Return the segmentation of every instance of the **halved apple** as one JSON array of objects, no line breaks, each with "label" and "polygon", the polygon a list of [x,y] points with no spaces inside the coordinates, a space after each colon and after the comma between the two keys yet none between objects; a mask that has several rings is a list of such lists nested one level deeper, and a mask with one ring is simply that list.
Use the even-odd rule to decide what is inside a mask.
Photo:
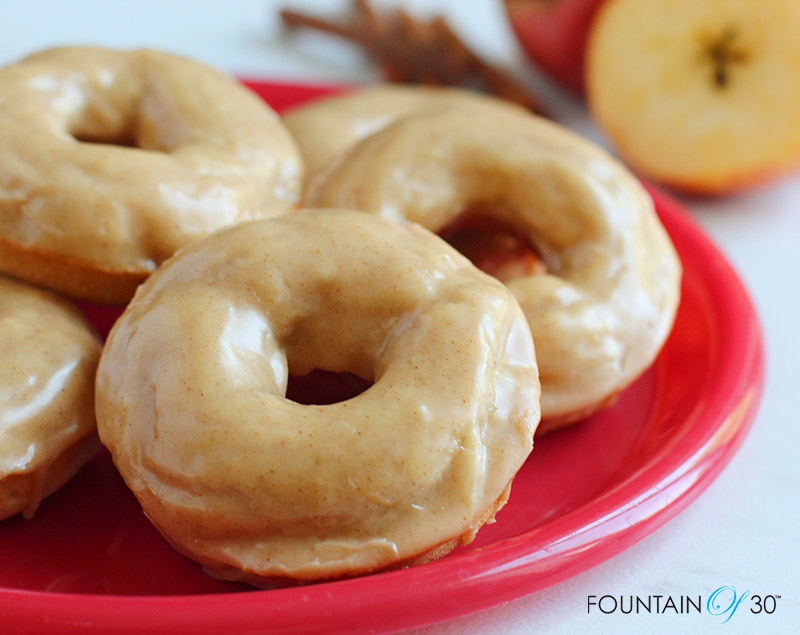
[{"label": "halved apple", "polygon": [[587,94],[591,112],[632,167],[644,174],[679,189],[709,194],[727,192],[755,184],[800,166],[800,1],[788,0],[607,0],[594,20],[587,50]]},{"label": "halved apple", "polygon": [[592,18],[597,8],[604,0],[504,0],[510,22],[521,44],[536,65],[555,79],[579,94],[583,92],[584,74],[584,57],[587,35]]}]

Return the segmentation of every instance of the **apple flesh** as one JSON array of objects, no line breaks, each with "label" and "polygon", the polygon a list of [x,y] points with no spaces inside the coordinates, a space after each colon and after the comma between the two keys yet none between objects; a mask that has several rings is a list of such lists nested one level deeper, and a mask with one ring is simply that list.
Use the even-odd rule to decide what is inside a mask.
[{"label": "apple flesh", "polygon": [[797,0],[607,0],[593,21],[587,51],[587,97],[592,114],[630,166],[648,176],[681,190],[705,194],[725,193],[751,186],[800,166],[800,5]]},{"label": "apple flesh", "polygon": [[504,0],[510,23],[519,41],[533,62],[550,76],[577,93],[582,93],[584,85],[584,55],[588,31],[596,10],[606,0]]}]

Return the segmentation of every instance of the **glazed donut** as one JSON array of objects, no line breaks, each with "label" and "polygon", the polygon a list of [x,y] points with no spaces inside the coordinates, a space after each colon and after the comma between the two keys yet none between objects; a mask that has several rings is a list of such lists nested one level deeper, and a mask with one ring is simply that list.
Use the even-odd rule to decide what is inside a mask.
[{"label": "glazed donut", "polygon": [[[438,238],[418,226],[397,224],[361,212],[307,211],[230,228],[186,248],[144,283],[110,334],[98,370],[96,406],[100,436],[151,521],[178,550],[201,563],[212,576],[262,585],[276,578],[309,580],[345,576],[436,558],[465,542],[505,504],[512,478],[528,456],[539,415],[539,389],[533,345],[525,318],[509,291]],[[303,375],[315,369],[351,373],[375,383],[354,398],[328,405],[301,405],[285,398],[288,374]]]},{"label": "glazed donut", "polygon": [[330,161],[340,156],[359,141],[402,117],[421,112],[455,108],[466,109],[480,109],[500,117],[528,113],[524,108],[494,97],[458,88],[385,84],[331,97],[316,100],[312,103],[294,108],[283,115],[283,121],[297,143],[307,168],[308,182],[313,181],[317,173]]},{"label": "glazed donut", "polygon": [[2,357],[0,368],[0,521],[21,512],[28,519],[34,514],[41,500],[63,485],[93,454],[98,446],[94,414],[94,379],[101,346],[75,307],[50,293],[0,277],[0,350]]},{"label": "glazed donut", "polygon": [[0,71],[0,271],[83,300],[109,304],[125,304],[138,284],[178,248],[223,226],[255,218],[283,213],[296,207],[303,177],[302,162],[293,141],[278,119],[261,100],[234,81],[203,65],[170,55],[147,50],[126,52],[89,48],[63,48],[38,53]]},{"label": "glazed donut", "polygon": [[650,197],[628,171],[603,151],[562,128],[532,115],[503,120],[481,112],[451,111],[410,116],[363,140],[323,174],[306,197],[310,206],[359,209],[397,221],[410,220],[438,233],[461,218],[482,214],[507,224],[530,243],[544,263],[547,274],[524,275],[505,281],[525,312],[534,338],[542,386],[542,431],[579,419],[609,402],[653,361],[671,329],[679,299],[680,265],[675,251],[655,214]]}]

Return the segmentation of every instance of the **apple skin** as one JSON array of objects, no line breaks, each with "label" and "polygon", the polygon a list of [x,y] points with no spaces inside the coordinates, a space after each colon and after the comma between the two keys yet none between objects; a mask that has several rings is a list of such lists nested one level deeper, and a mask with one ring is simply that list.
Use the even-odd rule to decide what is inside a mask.
[{"label": "apple skin", "polygon": [[589,29],[596,11],[605,0],[503,0],[512,27],[519,41],[532,61],[547,74],[577,94],[584,94],[584,56]]}]

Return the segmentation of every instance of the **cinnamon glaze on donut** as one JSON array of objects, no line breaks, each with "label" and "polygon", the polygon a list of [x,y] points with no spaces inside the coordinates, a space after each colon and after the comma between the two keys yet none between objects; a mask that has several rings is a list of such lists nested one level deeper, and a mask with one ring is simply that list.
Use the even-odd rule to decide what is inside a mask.
[{"label": "cinnamon glaze on donut", "polygon": [[[101,439],[152,522],[176,548],[201,563],[214,576],[262,585],[276,578],[311,580],[357,574],[435,558],[470,540],[507,500],[512,478],[528,456],[539,417],[539,383],[528,324],[511,292],[431,233],[414,224],[399,224],[359,212],[321,209],[236,226],[183,249],[144,283],[110,334],[98,370],[96,405]],[[367,388],[354,397],[326,405],[304,405],[286,398],[287,377],[317,370],[358,376]]]},{"label": "cinnamon glaze on donut", "polygon": [[52,294],[0,276],[0,453],[0,520],[20,513],[31,518],[43,499],[62,485],[91,457],[98,446],[94,414],[94,377],[100,350],[100,343],[75,307]]},{"label": "cinnamon glaze on donut", "polygon": [[414,86],[395,84],[384,84],[317,100],[292,109],[282,115],[283,121],[297,143],[307,168],[307,186],[314,182],[317,176],[330,162],[334,162],[360,140],[384,128],[400,118],[417,113],[456,109],[481,110],[500,118],[523,114],[527,112],[524,108],[486,94],[448,87]]},{"label": "cinnamon glaze on donut", "polygon": [[163,53],[147,50],[124,52],[97,48],[79,47],[48,50],[0,70],[0,271],[82,300],[123,305],[133,294],[135,287],[175,250],[228,224],[289,212],[297,205],[303,176],[302,161],[294,143],[276,115],[260,99],[233,80],[204,65]]},{"label": "cinnamon glaze on donut", "polygon": [[[490,254],[480,258],[504,280],[524,310],[533,334],[541,374],[543,431],[582,418],[608,402],[650,365],[670,332],[679,300],[681,263],[655,213],[651,199],[632,175],[605,152],[559,126],[532,115],[513,114],[503,118],[482,110],[445,109],[407,116],[356,143],[319,173],[306,194],[307,204],[321,207],[357,209],[399,222],[413,221],[436,233],[447,232],[467,214],[480,214],[513,230],[498,247],[507,250],[499,259],[510,256],[511,271],[498,269]],[[492,231],[484,231],[483,242],[492,241]],[[478,253],[474,232],[470,252]]]}]

